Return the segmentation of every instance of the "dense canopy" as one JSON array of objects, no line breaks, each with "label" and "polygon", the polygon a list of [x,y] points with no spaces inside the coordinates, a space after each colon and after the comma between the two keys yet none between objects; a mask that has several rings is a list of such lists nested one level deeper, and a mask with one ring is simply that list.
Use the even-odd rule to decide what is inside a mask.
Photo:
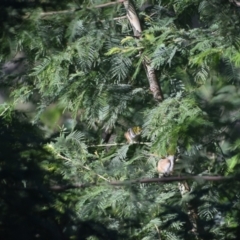
[{"label": "dense canopy", "polygon": [[0,6],[0,65],[0,188],[0,239],[66,239],[109,240],[113,239],[152,240],[206,239],[227,240],[240,238],[240,177],[240,2],[236,0],[119,0],[115,1],[99,0],[88,1],[54,0],[2,0]]}]

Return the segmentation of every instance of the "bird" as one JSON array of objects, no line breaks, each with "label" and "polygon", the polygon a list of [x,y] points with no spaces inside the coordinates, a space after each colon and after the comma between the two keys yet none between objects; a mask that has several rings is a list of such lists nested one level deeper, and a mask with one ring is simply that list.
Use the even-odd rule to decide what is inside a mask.
[{"label": "bird", "polygon": [[140,135],[142,131],[141,127],[137,126],[130,128],[127,130],[128,131],[124,133],[124,135],[127,140],[127,142],[131,144],[131,143],[135,143],[139,140],[140,136]]},{"label": "bird", "polygon": [[170,175],[172,173],[174,166],[174,155],[170,155],[165,158],[161,159],[158,161],[157,170],[159,174],[159,177]]}]

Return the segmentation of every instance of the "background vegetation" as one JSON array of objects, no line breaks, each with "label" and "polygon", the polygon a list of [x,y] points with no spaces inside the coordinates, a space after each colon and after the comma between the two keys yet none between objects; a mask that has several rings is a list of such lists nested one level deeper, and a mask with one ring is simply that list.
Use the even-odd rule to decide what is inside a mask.
[{"label": "background vegetation", "polygon": [[[0,90],[1,95],[0,116],[0,210],[0,239],[7,239],[140,239],[145,240],[164,239],[238,239],[240,235],[240,197],[239,193],[240,159],[240,123],[239,119],[240,99],[240,5],[239,1],[215,0],[202,1],[198,0],[126,1],[122,0],[109,2],[104,0],[84,1],[29,1],[1,1],[0,9],[1,23],[0,54],[1,67]],[[176,159],[173,176],[158,178],[156,166],[159,159],[174,152]],[[133,126],[142,126],[141,143],[127,144],[123,134]]]}]

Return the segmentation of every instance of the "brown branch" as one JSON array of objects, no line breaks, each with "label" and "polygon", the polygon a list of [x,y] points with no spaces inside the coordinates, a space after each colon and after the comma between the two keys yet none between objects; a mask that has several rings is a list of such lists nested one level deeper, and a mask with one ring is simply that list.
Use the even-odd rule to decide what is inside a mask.
[{"label": "brown branch", "polygon": [[[232,177],[216,176],[174,176],[172,177],[153,178],[151,178],[141,179],[125,181],[113,181],[109,182],[110,185],[119,186],[125,185],[126,184],[145,183],[166,183],[178,181],[195,180],[200,181],[198,180],[215,181],[224,181],[228,180],[233,179]],[[240,182],[240,179],[239,180]]]},{"label": "brown branch", "polygon": [[59,14],[66,14],[73,13],[79,9],[72,9],[70,10],[66,10],[58,11],[44,12],[40,13],[40,16],[43,17],[54,15]]},{"label": "brown branch", "polygon": [[143,62],[144,66],[144,67],[148,77],[149,82],[150,90],[153,94],[154,99],[160,102],[162,102],[164,100],[163,95],[161,88],[161,87],[158,83],[157,79],[156,74],[153,67],[152,68],[151,63],[150,61],[146,59],[146,56]]},{"label": "brown branch", "polygon": [[56,185],[50,186],[49,189],[53,191],[62,191],[70,189],[74,189],[74,188],[76,189],[89,187],[94,185],[96,184],[73,184],[71,185],[64,185],[66,186]]},{"label": "brown branch", "polygon": [[[145,57],[144,58],[143,63],[147,76],[149,83],[150,90],[153,94],[154,99],[158,101],[159,102],[163,101],[163,96],[161,88],[157,80],[157,77],[154,69],[151,65],[151,61]],[[123,2],[124,6],[125,7],[128,19],[132,27],[134,34],[134,36],[140,38],[141,36],[142,31],[140,22],[137,14],[133,5],[129,0],[127,2],[127,0]]]},{"label": "brown branch", "polygon": [[[154,183],[166,183],[180,181],[192,180],[219,181],[226,181],[233,180],[240,181],[240,178],[229,177],[219,176],[174,176],[172,177],[152,178],[146,178],[133,180],[119,181],[112,181],[108,182],[109,185],[114,186],[124,186],[130,184],[136,184],[143,183],[147,184]],[[63,185],[53,185],[49,187],[46,186],[47,189],[53,191],[63,191],[71,189],[80,189],[95,186],[98,184],[94,183],[90,183],[86,184],[76,183],[77,184]],[[37,187],[28,187],[26,188],[12,188],[10,189],[17,190],[23,190],[28,191],[39,190],[39,188]]]},{"label": "brown branch", "polygon": [[[97,185],[94,183],[83,184],[79,184],[75,183],[77,184],[65,185],[59,185],[45,186],[46,189],[52,191],[60,192],[65,191],[71,189],[83,189],[89,187]],[[13,187],[9,189],[11,190],[15,190],[26,191],[38,191],[41,189],[38,187],[31,187],[21,188],[17,187]],[[42,190],[42,187],[41,188]]]},{"label": "brown branch", "polygon": [[[93,145],[89,145],[88,148],[95,147],[101,147],[116,146],[120,146],[127,145],[127,143],[112,143],[110,144],[105,144]],[[150,142],[134,142],[130,144],[132,145],[136,144],[139,145],[149,145],[152,143]]]},{"label": "brown branch", "polygon": [[[128,18],[125,16],[120,16],[122,17],[117,17],[113,18],[113,20],[118,21]],[[107,21],[105,20],[101,20],[101,22]]]}]

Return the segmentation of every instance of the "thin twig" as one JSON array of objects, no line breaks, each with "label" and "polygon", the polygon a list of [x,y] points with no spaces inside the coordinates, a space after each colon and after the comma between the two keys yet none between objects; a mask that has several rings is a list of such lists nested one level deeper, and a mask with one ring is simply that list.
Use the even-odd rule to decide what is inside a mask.
[{"label": "thin twig", "polygon": [[[83,189],[89,187],[97,185],[94,183],[90,183],[86,184],[76,183],[77,184],[65,185],[53,185],[48,187],[46,186],[47,189],[53,191],[57,191],[59,192],[64,191],[70,189],[81,189],[81,188]],[[15,187],[11,188],[9,188],[13,190],[30,191],[38,191],[40,190],[39,187],[28,187],[24,188]]]},{"label": "thin twig", "polygon": [[[119,17],[116,17],[111,19],[111,20],[118,21],[125,19],[127,19],[127,16],[123,16]],[[109,21],[109,19],[107,20],[99,20],[99,22],[104,22]],[[93,21],[92,23],[94,23]]]},{"label": "thin twig", "polygon": [[[153,178],[140,179],[125,181],[108,181],[109,185],[116,186],[124,186],[130,184],[136,184],[143,183],[147,184],[154,183],[166,183],[178,181],[193,180],[217,181],[224,181],[233,180],[240,181],[240,178],[231,177],[217,176],[179,176],[175,177],[171,177]],[[66,185],[53,185],[49,187],[45,187],[50,190],[55,191],[62,191],[70,189],[77,189],[89,187],[96,186],[96,183],[81,184],[77,183],[76,184]],[[8,189],[19,190],[23,190],[28,191],[37,190],[40,188],[36,187],[28,187],[26,188],[10,188]]]},{"label": "thin twig", "polygon": [[[127,143],[113,143],[109,144],[104,144],[94,145],[90,145],[87,147],[101,147],[116,146],[120,146],[127,145]],[[135,143],[131,143],[132,146],[134,144],[137,145],[135,144],[140,145],[149,145],[152,143],[150,142],[133,142]]]},{"label": "thin twig", "polygon": [[[65,10],[59,11],[43,12],[40,14],[41,17],[50,16],[50,15],[63,14],[73,13],[81,9],[82,8],[75,8],[77,9]],[[88,9],[97,8],[101,8],[109,6],[114,5],[121,3],[122,3],[126,0],[118,0],[114,2],[103,3],[105,4],[96,5],[91,7],[86,8]]]},{"label": "thin twig", "polygon": [[157,231],[159,236],[159,240],[161,240],[160,230],[159,230],[157,225],[155,223],[154,225]]},{"label": "thin twig", "polygon": [[72,9],[70,10],[66,10],[58,11],[44,12],[40,13],[40,16],[43,17],[53,15],[60,14],[64,14],[73,13],[78,10],[76,9]]},{"label": "thin twig", "polygon": [[116,5],[117,4],[122,3],[127,0],[118,0],[114,2],[110,2],[98,5],[92,6],[95,8],[100,8],[112,5]]},{"label": "thin twig", "polygon": [[[232,177],[216,176],[178,176],[174,177],[174,176],[172,177],[153,178],[150,178],[140,179],[125,181],[113,181],[109,182],[110,185],[119,186],[121,186],[127,184],[144,183],[148,184],[149,183],[166,183],[178,181],[195,180],[200,181],[198,180],[213,181],[224,181],[233,179]],[[235,179],[240,181],[240,179]]]}]

